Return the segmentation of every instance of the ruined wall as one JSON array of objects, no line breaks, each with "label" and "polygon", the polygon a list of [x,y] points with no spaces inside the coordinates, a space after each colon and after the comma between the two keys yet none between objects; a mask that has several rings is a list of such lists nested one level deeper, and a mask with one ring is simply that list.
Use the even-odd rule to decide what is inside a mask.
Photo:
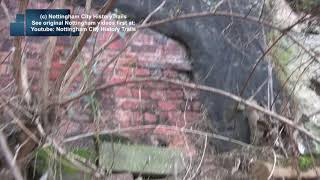
[{"label": "ruined wall", "polygon": [[[142,125],[156,125],[160,124],[172,126],[189,128],[202,120],[202,106],[199,100],[199,92],[178,86],[165,83],[145,82],[147,83],[133,84],[115,87],[107,90],[95,93],[93,97],[99,111],[99,118],[94,118],[90,104],[91,96],[85,96],[76,101],[70,106],[66,106],[61,109],[61,117],[62,121],[56,133],[62,136],[70,136],[82,133],[106,129],[125,128]],[[127,37],[118,39],[114,42],[96,59],[97,63],[93,65],[92,72],[92,77],[100,80],[90,85],[98,85],[116,82],[135,77],[165,77],[187,81],[191,81],[191,66],[187,58],[186,52],[183,46],[172,40],[151,30],[147,29],[140,32],[126,51],[121,55],[117,61],[104,70],[103,68],[125,45]],[[128,133],[131,139],[139,143],[179,147],[185,148],[188,141],[184,134],[160,128],[156,128],[151,130]],[[28,43],[25,49],[25,61],[28,67],[28,76],[30,81],[34,96],[36,96],[39,89],[38,81],[40,76],[40,67],[42,59],[42,54],[47,51],[45,48],[46,37],[27,37]],[[71,48],[75,39],[68,37],[59,37],[55,51],[50,71],[50,80],[52,84],[57,78],[65,62],[64,60]],[[91,58],[92,50],[95,43],[95,34],[89,40],[82,52],[73,66],[70,72],[78,70]],[[0,65],[0,79],[1,87],[8,85],[13,79],[11,75],[11,58]],[[7,54],[12,46],[12,38],[8,37],[8,29],[4,29],[1,33],[2,42],[0,50],[0,59],[3,59]],[[75,95],[82,86],[86,75],[83,70],[67,90],[64,95]],[[110,37],[112,33],[99,33],[96,40],[95,51],[103,45]],[[2,18],[1,24],[5,24],[6,20]],[[189,154],[195,151],[189,148]],[[40,2],[36,6],[41,6]]]},{"label": "ruined wall", "polygon": [[[202,118],[201,109],[201,104],[198,97],[199,93],[196,91],[173,85],[157,82],[146,82],[144,83],[121,86],[99,93],[96,97],[101,104],[102,115],[99,127],[107,129],[114,128],[124,128],[142,125],[155,125],[159,124],[166,125],[189,128],[195,123],[199,122]],[[119,59],[116,64],[111,64],[105,71],[103,75],[103,82],[98,83],[110,83],[122,81],[134,77],[165,77],[187,81],[191,81],[189,76],[191,68],[186,58],[185,50],[177,43],[151,30],[143,30],[135,39],[132,44],[128,49]],[[157,136],[156,138],[166,145],[171,146],[185,146],[184,138],[181,133],[169,132],[163,129],[157,128],[153,130],[139,132],[130,134],[130,138],[139,137],[146,143],[158,143],[152,142],[149,136],[153,134]],[[103,71],[99,68],[104,66],[125,44],[126,39],[120,39],[112,44],[98,59],[99,65],[96,67],[98,72]],[[78,123],[76,119],[68,122],[62,122],[73,128],[67,128],[66,134],[74,134],[79,132],[92,131],[96,130],[95,123]],[[98,44],[105,42],[105,38],[109,38],[107,33],[98,37]],[[51,79],[56,79],[57,69],[51,71]],[[82,116],[88,122],[91,116],[87,114],[87,119]],[[84,112],[79,109],[76,113]],[[54,66],[59,67],[56,63]]]}]

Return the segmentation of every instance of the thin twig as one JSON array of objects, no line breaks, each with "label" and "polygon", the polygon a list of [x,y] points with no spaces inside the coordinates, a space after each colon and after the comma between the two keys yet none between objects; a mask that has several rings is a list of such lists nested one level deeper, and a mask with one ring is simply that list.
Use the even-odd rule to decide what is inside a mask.
[{"label": "thin twig", "polygon": [[24,180],[23,176],[22,176],[21,172],[15,163],[14,159],[13,161],[13,156],[11,151],[10,150],[8,146],[7,141],[4,134],[3,133],[1,129],[0,131],[0,145],[1,149],[3,152],[8,165],[10,166],[12,174],[13,174],[16,180]]},{"label": "thin twig", "polygon": [[[69,74],[67,74],[65,75],[69,77],[65,77],[65,81],[66,81],[60,91],[63,94],[65,94],[65,91],[68,90],[72,82],[78,77],[81,72],[85,71],[90,68],[93,64],[95,60],[95,57],[92,55],[89,61],[84,62],[84,66],[80,68],[77,68],[76,70]],[[94,40],[92,52],[91,54],[94,54],[95,48],[97,41],[98,33],[96,33],[94,37]],[[83,87],[84,87],[88,80],[85,80],[84,83]]]},{"label": "thin twig", "polygon": [[13,122],[28,136],[32,139],[35,143],[40,144],[40,140],[30,129],[26,127],[22,121],[10,110],[12,109],[6,108],[6,110],[13,119]]},{"label": "thin twig", "polygon": [[14,80],[11,81],[11,82],[6,85],[6,86],[1,89],[0,88],[0,93],[4,92],[5,91],[11,86],[14,84]]},{"label": "thin twig", "polygon": [[268,175],[268,180],[270,180],[272,178],[274,170],[276,165],[277,159],[276,154],[274,150],[275,149],[272,149],[274,157],[274,160],[272,169],[269,176]]},{"label": "thin twig", "polygon": [[[280,88],[277,92],[276,96],[274,98],[273,102],[271,104],[271,108],[273,107],[276,101],[280,95],[280,94],[288,83],[291,78],[294,74],[296,72],[305,64],[308,63],[308,65],[307,66],[312,63],[312,58],[310,58],[310,59],[300,64],[299,66],[294,69],[282,84]],[[310,63],[309,61],[310,60]]]},{"label": "thin twig", "polygon": [[182,20],[198,18],[212,16],[224,16],[231,17],[235,18],[242,19],[256,23],[260,23],[266,26],[279,31],[283,31],[285,29],[278,28],[280,27],[275,26],[271,23],[266,21],[260,20],[257,18],[252,16],[248,16],[238,13],[231,13],[227,11],[218,11],[210,12],[211,11],[207,12],[191,13],[183,15],[165,19],[156,21],[143,25],[137,26],[137,29],[151,28],[152,27],[161,25],[173,22]]},{"label": "thin twig", "polygon": [[307,71],[312,63],[314,61],[309,61],[311,62],[307,64],[297,78],[297,79],[288,97],[284,103],[283,109],[281,111],[282,114],[285,110],[285,109],[289,103],[292,96],[295,92],[296,88],[300,81],[304,73],[307,72]]},{"label": "thin twig", "polygon": [[105,173],[101,172],[98,172],[98,168],[93,164],[89,162],[85,159],[77,155],[72,153],[68,153],[65,149],[58,145],[58,143],[53,140],[54,139],[48,138],[49,145],[52,145],[59,154],[63,156],[80,170],[83,172],[94,175],[96,178],[100,178],[105,176]]},{"label": "thin twig", "polygon": [[265,50],[257,60],[255,64],[253,65],[252,70],[251,70],[249,75],[244,84],[240,92],[240,97],[242,97],[246,88],[247,88],[248,84],[252,77],[256,69],[260,63],[264,58],[272,49],[285,35],[285,33],[283,33],[272,43],[273,44],[269,46],[266,51]]},{"label": "thin twig", "polygon": [[9,11],[4,1],[3,2],[1,1],[0,3],[3,10],[8,20],[8,22],[11,22],[11,17],[9,13]]},{"label": "thin twig", "polygon": [[191,178],[189,179],[192,180],[197,176],[197,175],[202,165],[206,151],[207,147],[207,142],[208,138],[209,137],[205,136],[205,140],[204,147],[201,159],[199,164],[195,172]]},{"label": "thin twig", "polygon": [[35,143],[40,144],[40,141],[37,136],[24,125],[24,124],[15,114],[10,108],[8,105],[10,102],[11,101],[5,101],[1,96],[0,99],[6,107],[5,108],[6,112],[8,112],[9,116],[13,119],[13,123],[17,124],[18,127],[27,135],[32,139]]},{"label": "thin twig", "polygon": [[18,111],[22,113],[28,118],[31,119],[33,118],[33,115],[27,110],[22,106],[13,102],[11,102],[15,99],[17,99],[16,97],[18,96],[14,97],[7,98],[4,96],[0,96],[0,100],[7,103],[10,106],[14,108],[14,112]]},{"label": "thin twig", "polygon": [[248,98],[248,100],[254,100],[255,96],[259,93],[268,81],[268,79],[266,79],[257,89],[253,94],[253,95]]},{"label": "thin twig", "polygon": [[[208,12],[192,13],[175,17],[165,19],[156,21],[143,25],[137,26],[137,29],[151,28],[152,27],[162,25],[164,24],[182,20],[212,16],[223,16],[236,18],[248,21],[255,23],[258,23],[270,28],[274,29],[282,33],[287,31],[293,28],[296,24],[300,23],[305,19],[301,19],[292,25],[286,28],[281,28],[276,26],[269,22],[252,16],[248,16],[238,13],[232,13],[225,11],[215,11],[213,12]],[[306,52],[315,60],[319,63],[320,63],[320,61],[313,50],[308,49],[297,40],[291,35],[291,34],[287,33],[285,35]]]},{"label": "thin twig", "polygon": [[[29,95],[28,87],[28,80],[26,76],[27,72],[26,66],[24,64],[23,66],[22,57],[23,53],[21,45],[23,40],[23,37],[15,37],[13,43],[14,44],[13,61],[12,65],[13,67],[13,73],[16,85],[17,85],[17,93],[20,95],[25,98],[24,99],[24,100],[29,103],[30,99],[28,95]],[[18,12],[22,14],[27,7],[29,1],[27,0],[21,0],[19,4],[19,8]],[[22,96],[24,94],[27,96]]]},{"label": "thin twig", "polygon": [[94,55],[94,58],[97,58],[109,45],[118,40],[119,40],[120,37],[119,34],[115,34],[113,32],[109,40],[104,43],[97,51]]},{"label": "thin twig", "polygon": [[16,161],[20,151],[22,148],[23,147],[30,141],[30,138],[28,138],[23,142],[22,143],[22,144],[18,146],[17,150],[16,151],[14,156],[13,157],[13,161],[17,162]]},{"label": "thin twig", "polygon": [[0,61],[0,65],[2,65],[9,57],[12,53],[13,51],[12,50],[10,51],[9,52],[4,59]]},{"label": "thin twig", "polygon": [[314,135],[304,128],[296,124],[291,120],[274,112],[267,109],[249,101],[242,98],[231,93],[224,91],[223,90],[211,87],[199,85],[193,83],[189,83],[181,81],[174,80],[168,79],[162,79],[162,81],[191,88],[197,89],[214,93],[227,97],[235,101],[242,103],[259,111],[276,119],[290,126],[291,127],[296,129],[303,133],[309,137],[317,141],[318,142],[320,142],[320,138]]},{"label": "thin twig", "polygon": [[[81,34],[75,43],[69,55],[66,60],[66,63],[62,70],[62,72],[60,73],[58,78],[55,84],[54,91],[53,91],[55,95],[59,93],[61,86],[66,74],[72,65],[75,61],[85,44],[91,35],[92,33],[92,31],[88,31],[81,33]],[[98,14],[101,15],[103,15],[107,13],[111,10],[113,6],[116,2],[116,0],[108,0],[103,6],[100,10]],[[94,19],[96,25],[91,26],[91,27],[95,27],[101,19]]]},{"label": "thin twig", "polygon": [[[126,42],[125,46],[109,61],[107,63],[102,69],[103,69],[101,75],[103,75],[105,70],[107,69],[109,65],[116,61],[130,45],[135,37],[138,35],[139,31],[140,30],[136,31],[135,31]],[[142,23],[142,25],[147,24],[147,23],[155,13],[159,11],[164,5],[166,2],[165,0],[155,9],[146,17]]]}]

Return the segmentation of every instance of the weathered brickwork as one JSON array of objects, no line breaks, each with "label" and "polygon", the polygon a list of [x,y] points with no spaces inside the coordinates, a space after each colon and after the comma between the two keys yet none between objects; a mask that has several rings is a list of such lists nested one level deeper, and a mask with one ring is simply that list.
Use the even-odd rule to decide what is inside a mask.
[{"label": "weathered brickwork", "polygon": [[[203,108],[198,98],[198,92],[193,90],[170,84],[158,82],[146,82],[142,83],[119,86],[96,93],[92,96],[87,96],[75,101],[72,107],[61,118],[63,119],[60,125],[59,134],[68,136],[85,132],[105,129],[124,128],[143,125],[165,125],[174,126],[182,128],[189,128],[196,122],[200,121],[202,117],[201,109]],[[128,48],[116,61],[112,63],[106,68],[103,67],[126,45],[126,39],[121,38],[112,43],[96,60],[96,62],[93,66],[91,75],[100,80],[95,82],[90,81],[91,85],[100,85],[106,83],[113,83],[136,77],[165,77],[187,81],[191,81],[189,75],[191,71],[191,67],[186,58],[186,52],[179,44],[151,30],[142,30],[135,38],[132,43]],[[29,37],[27,45],[25,49],[25,62],[27,63],[29,80],[32,82],[31,89],[36,92],[39,89],[38,80],[41,75],[39,71],[42,59],[42,54],[46,52],[45,43],[46,37]],[[160,141],[168,146],[186,148],[186,143],[190,143],[184,134],[179,132],[165,129],[160,127],[144,131],[136,132],[133,136],[139,137],[143,136],[143,140],[148,143],[155,144]],[[73,44],[74,39],[67,37],[59,37],[50,70],[50,80],[52,84],[56,80],[64,65],[64,60],[67,56]],[[99,33],[95,42],[94,35],[89,40],[82,52],[75,63],[70,70],[74,72],[82,68],[86,62],[91,59],[92,49],[95,44],[95,52],[110,38],[111,33]],[[82,86],[89,72],[80,71],[79,75],[75,79],[65,91],[65,95],[73,95],[77,93]],[[4,87],[13,80],[10,74],[11,69],[10,65],[11,57],[0,66],[0,79],[1,87]],[[3,38],[8,36],[8,27],[1,32],[1,42],[6,42],[6,44],[2,43],[0,47],[0,61],[4,58],[12,47],[12,38]],[[92,112],[92,100],[96,101],[97,107],[100,112],[96,114]],[[193,152],[191,143],[188,147],[189,154]],[[5,23],[2,19],[0,23]]]}]

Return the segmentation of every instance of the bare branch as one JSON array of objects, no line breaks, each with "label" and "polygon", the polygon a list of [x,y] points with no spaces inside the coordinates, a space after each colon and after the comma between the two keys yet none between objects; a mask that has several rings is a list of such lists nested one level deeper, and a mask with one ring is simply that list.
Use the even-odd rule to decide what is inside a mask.
[{"label": "bare branch", "polygon": [[253,66],[252,70],[251,70],[249,75],[245,82],[245,83],[240,92],[240,96],[243,96],[243,94],[247,86],[255,71],[258,65],[271,50],[281,39],[283,36],[284,38],[285,33],[282,33],[272,44],[272,45],[268,47],[266,51],[264,51],[262,55],[258,58],[256,62]]},{"label": "bare branch", "polygon": [[[107,63],[102,69],[102,73],[101,73],[103,76],[103,73],[109,66],[111,64],[117,60],[125,51],[130,45],[133,40],[138,34],[139,31],[137,31],[133,33],[127,41],[124,47],[113,57]],[[106,47],[107,47],[113,42],[119,38],[119,35],[115,35],[117,36],[112,37],[109,41],[102,45],[102,46],[94,55],[91,61],[86,64],[85,68],[87,68],[92,63],[89,63],[91,62],[101,54]],[[165,1],[164,1],[155,9],[146,17],[142,23],[142,25],[147,23],[155,13],[159,11],[164,5],[167,2]],[[68,87],[71,82],[81,71],[80,69],[79,71],[75,73],[71,80],[71,81],[67,81]]]},{"label": "bare branch", "polygon": [[[27,67],[23,64],[22,59],[22,52],[23,54],[21,43],[22,45],[23,37],[15,37],[14,40],[13,45],[14,43],[13,63],[13,72],[15,81],[17,85],[18,91],[17,93],[23,97],[25,101],[29,103],[31,99],[29,90],[28,89],[27,71]],[[28,0],[21,0],[19,6],[19,13],[23,13],[23,12],[26,8],[28,4]]]},{"label": "bare branch", "polygon": [[12,50],[10,51],[9,52],[6,56],[5,58],[4,56],[4,59],[0,61],[0,65],[2,65],[9,57],[12,53],[13,51]]},{"label": "bare branch", "polygon": [[13,161],[13,156],[9,148],[5,137],[1,129],[0,130],[0,146],[3,153],[4,153],[5,159],[10,167],[13,174],[16,180],[23,180],[23,177],[19,169],[15,163],[14,159]]},{"label": "bare branch", "polygon": [[207,147],[207,142],[208,144],[207,139],[209,137],[205,136],[205,140],[204,144],[203,151],[200,162],[195,172],[191,178],[188,178],[191,180],[195,179],[196,175],[197,176],[200,169],[202,165],[205,155]]},{"label": "bare branch", "polygon": [[254,172],[258,175],[259,170],[266,170],[266,174],[262,174],[257,178],[260,179],[268,179],[268,177],[271,173],[272,171],[272,178],[277,179],[316,179],[318,176],[316,172],[320,170],[319,166],[309,169],[300,172],[300,174],[298,173],[296,168],[294,165],[290,165],[286,166],[280,165],[274,167],[274,164],[267,162],[257,161],[252,164],[253,169],[253,173]]},{"label": "bare branch", "polygon": [[53,140],[54,139],[48,138],[48,140],[49,144],[53,146],[58,153],[60,155],[64,157],[69,161],[81,171],[86,173],[94,175],[96,178],[100,178],[106,175],[105,174],[104,172],[99,172],[99,169],[93,164],[89,162],[84,158],[72,153],[68,153],[65,149],[58,145],[58,143]]},{"label": "bare branch", "polygon": [[9,13],[9,11],[4,1],[3,3],[2,0],[0,3],[3,10],[8,20],[8,22],[11,22],[11,17]]},{"label": "bare branch", "polygon": [[[79,54],[81,50],[84,46],[87,40],[88,40],[92,33],[92,31],[88,31],[84,32],[79,36],[72,49],[69,55],[66,60],[66,63],[61,72],[55,84],[54,91],[53,91],[55,95],[59,93],[61,86],[66,74],[72,65],[75,61]],[[104,15],[109,12],[112,8],[116,1],[117,0],[108,0],[103,6],[100,10],[98,14],[100,15]],[[98,22],[102,20],[100,19],[95,19],[96,25],[97,23]],[[91,26],[94,27],[96,26]]]},{"label": "bare branch", "polygon": [[106,84],[96,88],[90,89],[75,96],[62,101],[53,103],[52,105],[61,105],[66,104],[94,91],[104,90],[109,88],[126,84],[138,83],[151,81],[160,82],[165,82],[190,88],[205,91],[224,96],[237,102],[245,105],[255,109],[280,121],[290,126],[290,127],[294,128],[298,130],[309,137],[317,141],[318,142],[320,142],[320,138],[314,135],[304,128],[296,124],[291,120],[274,112],[267,109],[233,94],[217,88],[186,82],[177,80],[158,77],[159,78],[140,78],[130,80],[126,80],[119,82],[110,84]]},{"label": "bare branch", "polygon": [[1,96],[0,99],[3,103],[2,104],[7,107],[5,107],[6,112],[8,112],[9,116],[13,119],[13,123],[17,124],[18,127],[27,135],[36,143],[40,144],[40,140],[38,138],[31,130],[26,127],[24,123],[20,120],[10,108],[8,104],[11,102],[9,101],[4,100]]},{"label": "bare branch", "polygon": [[[245,143],[235,139],[224,136],[218,134],[201,131],[192,129],[184,128],[180,128],[175,126],[163,125],[144,125],[140,126],[134,126],[126,128],[122,128],[111,130],[104,130],[100,131],[99,135],[112,134],[128,132],[143,130],[159,128],[180,132],[199,135],[204,136],[220,140],[228,142],[242,146],[246,147],[250,147],[254,148],[254,146]],[[91,132],[89,133],[83,134],[71,137],[64,139],[63,143],[66,143],[74,141],[80,139],[93,136],[96,135],[96,132]]]},{"label": "bare branch", "polygon": [[223,16],[236,18],[245,20],[250,21],[256,23],[262,24],[273,29],[275,29],[279,31],[283,31],[285,30],[273,25],[272,23],[266,21],[260,20],[258,18],[251,16],[247,16],[242,14],[236,13],[232,13],[225,11],[216,11],[212,12],[207,12],[191,13],[183,15],[165,19],[151,22],[147,24],[138,26],[137,25],[137,29],[151,28],[152,27],[157,26],[182,20],[198,18],[212,16]]},{"label": "bare branch", "polygon": [[214,93],[227,97],[237,102],[239,102],[245,104],[245,105],[255,109],[278,120],[288,125],[293,128],[298,130],[312,139],[318,142],[320,142],[320,138],[310,132],[304,128],[296,124],[291,120],[274,112],[267,109],[249,101],[242,98],[231,93],[224,91],[223,90],[211,87],[199,85],[193,83],[189,83],[175,80],[167,79],[162,79],[161,81],[183,86],[195,89],[197,89]]},{"label": "bare branch", "polygon": [[51,66],[51,63],[55,49],[57,38],[58,37],[49,37],[46,48],[45,49],[49,51],[45,51],[42,53],[45,53],[42,63],[41,70],[41,75],[39,83],[39,87],[41,88],[41,93],[40,100],[41,102],[39,107],[40,109],[40,113],[42,120],[45,125],[48,124],[49,124],[48,119],[48,114],[47,109],[49,94],[49,74]]},{"label": "bare branch", "polygon": [[275,165],[276,167],[277,160],[277,156],[274,150],[275,149],[272,149],[274,157],[274,160],[272,169],[269,176],[268,175],[268,180],[270,180],[272,178],[274,171]]},{"label": "bare branch", "polygon": [[271,104],[271,108],[273,107],[277,99],[280,95],[280,94],[288,83],[291,78],[295,72],[297,72],[300,68],[306,64],[307,64],[308,67],[311,63],[312,65],[312,58],[310,58],[310,59],[302,63],[298,66],[290,73],[286,79],[282,84],[280,88],[277,92],[276,96],[274,98],[273,102]]},{"label": "bare branch", "polygon": [[120,38],[119,34],[114,34],[114,33],[111,35],[112,37],[100,47],[94,55],[94,58],[97,58],[108,46]]},{"label": "bare branch", "polygon": [[[278,31],[282,33],[287,31],[291,29],[299,23],[303,22],[305,19],[303,18],[299,20],[292,25],[288,27],[284,28],[281,28],[274,25],[270,22],[262,20],[262,19],[251,16],[247,16],[242,14],[236,13],[232,13],[225,11],[212,11],[214,12],[209,12],[191,13],[184,15],[179,16],[156,21],[143,25],[137,26],[137,29],[152,28],[150,27],[158,26],[163,24],[170,23],[177,21],[196,18],[212,16],[223,16],[236,18],[241,19],[255,23],[258,23]],[[313,50],[308,49],[297,40],[289,33],[286,33],[286,36],[294,42],[306,52],[310,56],[316,61],[320,64],[320,61]]]},{"label": "bare branch", "polygon": [[256,62],[253,66],[252,70],[251,70],[249,75],[245,82],[244,86],[243,86],[239,96],[242,97],[246,88],[247,88],[248,84],[252,77],[257,67],[261,62],[264,58],[272,49],[287,33],[289,31],[295,26],[302,21],[306,17],[304,16],[303,16],[293,24],[285,29],[286,30],[281,31],[281,35],[277,38],[272,43],[267,49],[268,50],[264,51],[262,55],[258,58]]},{"label": "bare branch", "polygon": [[[125,51],[129,46],[135,37],[138,35],[139,31],[140,30],[136,31],[135,31],[130,37],[127,41],[125,45],[111,60],[104,66],[101,74],[103,74],[105,70],[106,70],[108,66],[117,60]],[[155,9],[146,17],[142,23],[142,25],[146,24],[156,12],[157,12],[163,7],[166,2],[165,0]]]}]

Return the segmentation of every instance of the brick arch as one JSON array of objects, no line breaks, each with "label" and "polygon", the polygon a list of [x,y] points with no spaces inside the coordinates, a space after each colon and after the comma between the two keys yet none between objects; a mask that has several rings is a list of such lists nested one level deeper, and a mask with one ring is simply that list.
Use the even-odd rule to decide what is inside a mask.
[{"label": "brick arch", "polygon": [[[95,99],[99,101],[101,113],[99,128],[102,129],[125,128],[143,125],[166,125],[180,127],[190,128],[194,123],[198,122],[203,118],[201,112],[201,104],[199,100],[199,92],[181,87],[164,83],[152,83],[148,82],[139,84],[119,86],[109,90],[96,93]],[[110,83],[124,80],[133,77],[157,77],[159,76],[187,81],[191,80],[190,76],[191,66],[186,54],[184,47],[177,42],[161,34],[150,29],[145,29],[138,34],[128,48],[119,58],[117,62],[110,65],[102,74],[103,79],[101,83]],[[88,97],[82,97],[79,102],[74,104],[67,117],[61,122],[60,131],[61,135],[68,136],[91,131],[96,131],[97,126],[92,121],[91,111],[88,107]],[[130,133],[130,138],[138,143],[144,143],[156,145],[161,145],[185,148],[188,138],[182,133],[169,131],[157,128],[152,130],[139,132]],[[98,64],[94,67],[100,76],[102,72],[102,68],[125,46],[126,38],[113,42],[97,59]],[[51,72],[51,80],[55,80],[65,62],[61,60],[65,51],[71,46],[70,39],[64,38],[60,38],[58,42],[57,54],[61,58],[53,61]],[[111,33],[105,32],[100,32],[97,38],[96,45],[98,48],[109,39]],[[90,53],[95,37],[91,37],[83,51],[82,56],[89,61]],[[79,88],[78,84],[84,77],[80,76],[74,86],[67,92],[72,93],[75,89]],[[188,154],[194,154],[195,151],[190,142]],[[78,69],[81,65],[77,63],[73,65],[73,69]],[[65,48],[58,48],[61,46]]]}]

